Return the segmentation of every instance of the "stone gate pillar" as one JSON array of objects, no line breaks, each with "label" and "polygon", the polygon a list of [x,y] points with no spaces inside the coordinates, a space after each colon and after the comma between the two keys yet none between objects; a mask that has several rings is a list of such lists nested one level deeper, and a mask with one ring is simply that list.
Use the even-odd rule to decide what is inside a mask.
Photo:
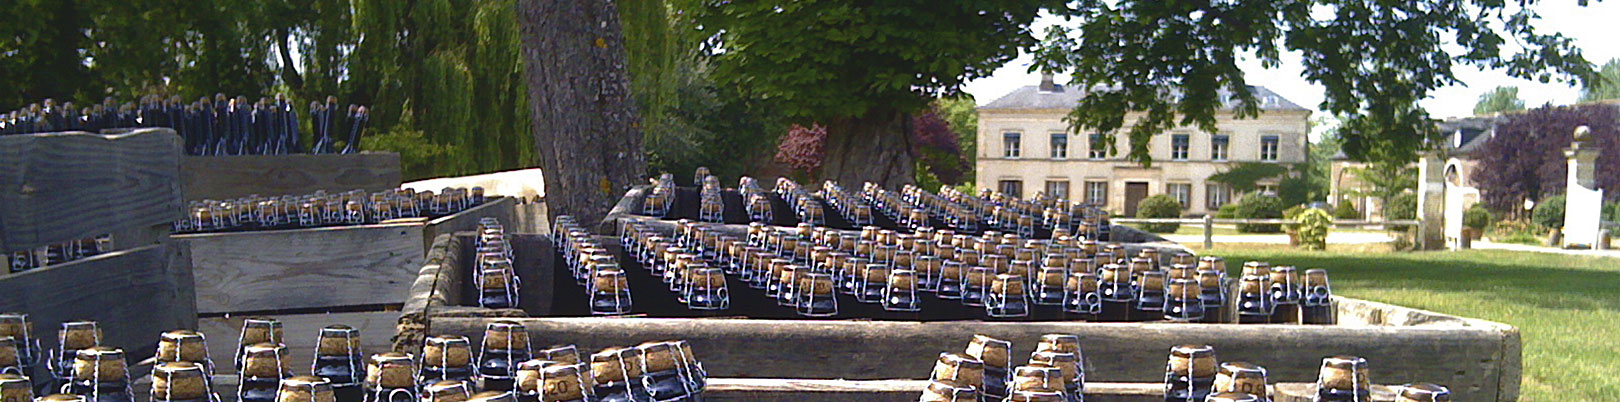
[{"label": "stone gate pillar", "polygon": [[1586,126],[1580,126],[1573,132],[1574,138],[1569,148],[1564,151],[1567,161],[1567,178],[1566,201],[1563,233],[1564,247],[1592,248],[1596,246],[1601,228],[1603,191],[1597,188],[1595,177],[1596,159],[1601,152],[1596,146],[1587,146],[1590,139],[1590,129]]},{"label": "stone gate pillar", "polygon": [[1417,208],[1418,230],[1415,240],[1417,248],[1421,250],[1436,250],[1444,248],[1444,194],[1445,190],[1444,173],[1445,160],[1437,153],[1426,153],[1420,156],[1417,193],[1418,203]]}]

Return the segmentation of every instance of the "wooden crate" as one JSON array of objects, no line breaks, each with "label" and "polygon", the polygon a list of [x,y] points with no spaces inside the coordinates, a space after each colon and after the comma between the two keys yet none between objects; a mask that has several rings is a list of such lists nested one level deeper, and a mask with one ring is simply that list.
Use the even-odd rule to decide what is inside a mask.
[{"label": "wooden crate", "polygon": [[118,134],[60,133],[0,136],[0,183],[0,252],[18,251],[112,233],[114,249],[98,256],[0,277],[0,310],[29,313],[45,349],[55,349],[55,334],[62,321],[97,320],[105,335],[102,344],[123,348],[134,362],[153,354],[159,332],[197,326],[189,251],[185,244],[167,241],[170,223],[180,216],[182,208],[179,166],[182,153],[180,137],[169,129],[139,129]]},{"label": "wooden crate", "polygon": [[[1522,361],[1519,331],[1512,326],[1348,298],[1338,298],[1339,325],[1257,325],[1215,324],[961,321],[923,322],[867,320],[824,321],[720,318],[543,317],[547,311],[523,309],[490,310],[456,305],[469,273],[461,265],[464,245],[449,236],[440,236],[434,247],[440,257],[423,268],[402,315],[396,351],[410,351],[420,346],[422,337],[445,334],[468,336],[477,345],[488,322],[512,318],[526,326],[535,344],[574,343],[585,351],[666,339],[683,339],[691,342],[710,374],[720,379],[774,379],[791,383],[802,380],[855,380],[859,383],[798,382],[802,389],[777,389],[782,384],[739,382],[737,392],[751,400],[832,400],[861,394],[860,400],[892,400],[876,394],[907,394],[912,401],[921,386],[908,385],[907,391],[871,391],[872,381],[925,378],[940,351],[962,351],[973,334],[985,334],[1013,341],[1016,354],[1027,354],[1041,335],[1055,333],[1079,335],[1085,352],[1087,379],[1092,382],[1133,384],[1119,390],[1158,386],[1170,346],[1192,343],[1213,345],[1221,361],[1249,361],[1268,367],[1273,382],[1300,383],[1314,381],[1322,357],[1343,354],[1362,356],[1371,361],[1375,382],[1390,384],[1433,382],[1449,386],[1460,400],[1517,400]],[[524,289],[552,289],[545,279],[524,278]],[[519,270],[550,272],[555,268],[518,266]]]},{"label": "wooden crate", "polygon": [[181,178],[185,185],[185,200],[215,199],[219,200],[243,197],[253,194],[272,196],[287,194],[308,194],[319,190],[338,192],[360,189],[370,192],[395,189],[402,183],[401,162],[398,154],[390,152],[364,152],[357,154],[199,156],[187,156],[182,161]]},{"label": "wooden crate", "polygon": [[381,224],[286,230],[191,234],[173,236],[177,241],[190,245],[198,286],[196,294],[198,312],[207,315],[252,312],[298,313],[367,306],[397,305],[405,302],[407,291],[423,263],[432,239],[439,234],[475,228],[480,217],[494,217],[504,222],[513,220],[513,199],[501,197],[457,214],[430,220],[421,218],[390,221]]}]

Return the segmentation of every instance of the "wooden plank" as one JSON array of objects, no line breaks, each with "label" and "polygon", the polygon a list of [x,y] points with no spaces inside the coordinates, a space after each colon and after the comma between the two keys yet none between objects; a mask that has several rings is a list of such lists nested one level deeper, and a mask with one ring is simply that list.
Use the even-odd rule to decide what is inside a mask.
[{"label": "wooden plank", "polygon": [[475,230],[481,218],[488,217],[497,218],[504,226],[514,224],[515,200],[510,197],[499,197],[491,199],[480,205],[453,215],[438,218],[428,221],[421,240],[423,251],[432,246],[433,239],[441,234]]},{"label": "wooden plank", "polygon": [[386,224],[357,226],[252,232],[177,235],[172,238],[191,244],[196,274],[198,311],[204,314],[325,308],[403,303],[417,271],[423,264],[422,224]]},{"label": "wooden plank", "polygon": [[183,207],[179,174],[182,140],[170,129],[143,129],[126,134],[102,135],[79,132],[0,136],[0,177],[0,251],[16,251],[111,233],[122,229],[171,223],[179,217]]},{"label": "wooden plank", "polygon": [[354,190],[379,191],[398,188],[401,183],[401,162],[398,154],[390,152],[364,152],[359,154],[199,156],[189,156],[182,159],[181,177],[185,185],[185,200],[218,199],[238,198],[254,194],[268,196],[309,194],[319,190],[338,192]]},{"label": "wooden plank", "polygon": [[[1450,385],[1461,400],[1498,400],[1498,383],[1503,372],[1504,330],[1495,327],[1438,325],[1401,327],[1134,323],[821,321],[618,318],[519,318],[539,343],[576,343],[585,351],[661,339],[684,339],[690,341],[712,375],[723,377],[774,377],[872,379],[925,377],[939,352],[963,350],[972,334],[985,334],[1012,341],[1019,354],[1026,354],[1044,333],[1076,334],[1083,340],[1088,378],[1099,381],[1153,382],[1162,380],[1164,360],[1171,346],[1190,343],[1211,344],[1222,361],[1249,361],[1268,367],[1273,381],[1312,382],[1323,356],[1346,354],[1367,357],[1379,373],[1380,383],[1432,382]],[[433,318],[429,335],[456,334],[479,340],[487,320],[464,318]]]},{"label": "wooden plank", "polygon": [[[753,378],[710,378],[704,395],[706,400],[723,401],[806,401],[822,402],[859,401],[881,401],[904,402],[916,401],[929,382],[922,380],[832,380]],[[1158,383],[1113,383],[1091,382],[1086,384],[1084,400],[1095,402],[1155,402],[1163,400],[1163,385]]]},{"label": "wooden plank", "polygon": [[[299,375],[309,375],[320,328],[342,323],[360,330],[361,345],[366,355],[391,351],[391,339],[394,333],[394,326],[399,316],[399,311],[379,311],[375,312],[350,312],[319,314],[264,315],[281,321],[286,338],[284,342],[288,347],[288,359],[293,372]],[[231,363],[238,341],[243,320],[249,316],[233,316],[229,317],[210,317],[198,319],[198,330],[203,333],[208,341],[209,356],[216,362],[217,372],[221,374],[233,374],[237,372]]]},{"label": "wooden plank", "polygon": [[134,362],[153,355],[159,333],[175,329],[196,327],[196,307],[190,292],[193,280],[183,244],[148,246],[105,254],[65,264],[27,271],[0,279],[0,311],[15,311],[28,313],[45,347],[55,349],[55,333],[63,321],[96,320],[104,332],[104,344],[124,348]]}]

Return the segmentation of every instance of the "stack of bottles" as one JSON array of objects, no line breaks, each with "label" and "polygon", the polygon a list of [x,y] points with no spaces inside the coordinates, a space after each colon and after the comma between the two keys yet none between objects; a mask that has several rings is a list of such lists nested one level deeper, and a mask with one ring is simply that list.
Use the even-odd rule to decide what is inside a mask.
[{"label": "stack of bottles", "polygon": [[722,189],[717,178],[713,176],[703,176],[699,181],[701,185],[700,191],[699,220],[706,222],[722,223],[724,220],[724,203],[721,195]]},{"label": "stack of bottles", "polygon": [[[95,132],[108,129],[144,127],[164,127],[174,129],[184,140],[185,151],[191,155],[261,155],[306,153],[295,103],[279,95],[252,103],[245,97],[228,98],[218,93],[213,99],[205,97],[187,105],[178,98],[144,97],[137,102],[118,104],[112,98],[81,108],[69,102],[58,105],[52,98],[0,116],[0,134],[19,134],[73,131]],[[357,105],[339,106],[335,97],[327,97],[325,103],[311,102],[308,113],[314,133],[306,152],[313,154],[341,153],[346,154],[359,152],[359,141],[370,117],[368,108]],[[335,148],[339,139],[345,142],[343,149]]]},{"label": "stack of bottles", "polygon": [[[558,217],[552,233],[560,234],[560,245],[559,250],[572,277],[579,286],[585,287],[588,295],[591,313],[598,315],[615,315],[629,313],[634,305],[626,273],[615,260],[612,252],[593,238],[590,232],[583,227],[571,216],[563,215]],[[626,252],[632,251],[627,247]]]},{"label": "stack of bottles", "polygon": [[479,286],[479,306],[486,308],[517,308],[519,304],[519,280],[513,266],[514,257],[512,248],[506,238],[504,227],[495,217],[485,217],[480,219],[477,229],[477,236],[475,240],[476,260],[473,282]]},{"label": "stack of bottles", "polygon": [[1085,384],[1084,359],[1077,337],[1071,335],[1051,334],[1043,336],[1025,365],[1013,367],[1012,363],[1013,347],[1011,342],[977,334],[969,343],[964,353],[941,353],[929,377],[930,382],[919,398],[919,402],[1022,401],[1043,401],[1074,402],[1083,401]]},{"label": "stack of bottles", "polygon": [[874,224],[873,207],[868,204],[864,198],[847,192],[838,183],[831,181],[825,181],[822,188],[822,196],[826,202],[855,225],[867,226]]},{"label": "stack of bottles", "polygon": [[773,221],[774,217],[769,196],[759,185],[753,177],[744,176],[739,179],[738,191],[744,201],[744,206],[750,222],[769,223]]},{"label": "stack of bottles", "polygon": [[775,189],[776,194],[789,204],[800,221],[814,225],[826,225],[825,210],[821,201],[812,194],[796,183],[786,178],[778,178],[777,185]]},{"label": "stack of bottles", "polygon": [[38,247],[31,250],[24,250],[0,254],[0,258],[4,259],[5,267],[12,273],[62,264],[108,252],[112,249],[112,235],[102,235],[97,237]]},{"label": "stack of bottles", "polygon": [[650,180],[652,186],[647,192],[642,204],[642,215],[657,217],[666,217],[672,212],[676,196],[676,185],[673,174],[665,173],[656,178]]},{"label": "stack of bottles", "polygon": [[930,227],[930,213],[900,193],[892,192],[882,188],[875,183],[867,182],[863,188],[863,194],[866,199],[878,206],[880,210],[904,227],[914,230],[919,228]]},{"label": "stack of bottles", "polygon": [[332,195],[322,191],[304,195],[285,195],[278,197],[264,197],[255,195],[224,201],[209,200],[195,201],[189,203],[186,216],[174,224],[175,232],[212,232],[246,230],[268,230],[330,226],[371,224],[397,218],[436,217],[454,214],[481,204],[487,200],[481,187],[467,188],[446,188],[439,192],[402,189],[368,193],[360,189]]}]

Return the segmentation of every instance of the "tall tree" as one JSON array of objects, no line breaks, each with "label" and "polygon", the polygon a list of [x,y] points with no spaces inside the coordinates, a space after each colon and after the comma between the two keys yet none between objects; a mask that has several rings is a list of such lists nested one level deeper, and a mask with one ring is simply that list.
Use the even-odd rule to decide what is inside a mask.
[{"label": "tall tree", "polygon": [[1602,150],[1596,163],[1597,186],[1605,191],[1605,198],[1611,201],[1620,199],[1620,106],[1609,104],[1588,105],[1543,107],[1512,115],[1496,125],[1494,135],[1472,153],[1479,161],[1471,175],[1481,191],[1482,201],[1491,208],[1500,212],[1517,211],[1525,199],[1539,201],[1549,196],[1563,193],[1568,163],[1562,151],[1570,145],[1575,127],[1586,125],[1591,129],[1591,143],[1585,145]]},{"label": "tall tree", "polygon": [[[935,107],[940,111],[952,130],[957,134],[957,142],[961,148],[962,162],[966,168],[961,179],[963,183],[974,183],[976,167],[978,115],[976,101],[972,95],[964,94],[960,96],[943,98],[935,101]],[[946,183],[955,185],[962,183]]]},{"label": "tall tree", "polygon": [[[1556,79],[1590,82],[1596,73],[1567,36],[1535,30],[1534,1],[1506,2],[1495,0],[1437,1],[1321,0],[1288,1],[1246,0],[1212,2],[1080,0],[1050,11],[1077,22],[1053,26],[1037,51],[1034,69],[1074,71],[1071,86],[1092,90],[1072,111],[1069,119],[1075,132],[1122,132],[1131,139],[1128,159],[1150,163],[1149,140],[1155,134],[1188,124],[1215,133],[1217,111],[1230,105],[1238,116],[1256,116],[1262,107],[1237,64],[1240,58],[1251,54],[1268,67],[1280,64],[1285,50],[1302,54],[1305,80],[1326,87],[1326,97],[1318,108],[1344,117],[1347,129],[1343,146],[1349,157],[1360,160],[1409,161],[1441,136],[1428,114],[1417,104],[1438,88],[1459,83],[1452,69],[1456,64],[1505,69],[1510,76],[1548,81]],[[1125,116],[1133,111],[1143,113],[1127,130]]]},{"label": "tall tree", "polygon": [[1620,58],[1614,58],[1605,63],[1601,68],[1599,74],[1601,80],[1589,82],[1584,85],[1581,91],[1580,101],[1585,102],[1620,99]]},{"label": "tall tree", "polygon": [[571,214],[588,225],[600,219],[626,189],[642,177],[646,165],[641,145],[642,137],[637,125],[637,111],[631,95],[622,33],[616,2],[612,0],[518,0],[517,6],[534,138],[544,176],[548,204],[552,214]]},{"label": "tall tree", "polygon": [[916,153],[909,134],[910,117],[938,96],[958,93],[963,82],[987,75],[1018,54],[1018,49],[1035,43],[1028,26],[1042,6],[1061,6],[1059,0],[1011,0],[990,2],[966,0],[935,1],[930,3],[841,0],[811,0],[791,2],[739,2],[723,0],[672,0],[692,35],[702,38],[713,58],[716,80],[723,85],[738,85],[750,94],[772,99],[785,115],[806,127],[818,122],[826,127],[825,157],[817,176],[847,183],[870,181],[892,187],[912,182]]},{"label": "tall tree", "polygon": [[1502,112],[1525,110],[1525,102],[1518,95],[1518,88],[1511,86],[1499,86],[1494,89],[1481,95],[1473,110],[1474,115],[1487,115]]}]

